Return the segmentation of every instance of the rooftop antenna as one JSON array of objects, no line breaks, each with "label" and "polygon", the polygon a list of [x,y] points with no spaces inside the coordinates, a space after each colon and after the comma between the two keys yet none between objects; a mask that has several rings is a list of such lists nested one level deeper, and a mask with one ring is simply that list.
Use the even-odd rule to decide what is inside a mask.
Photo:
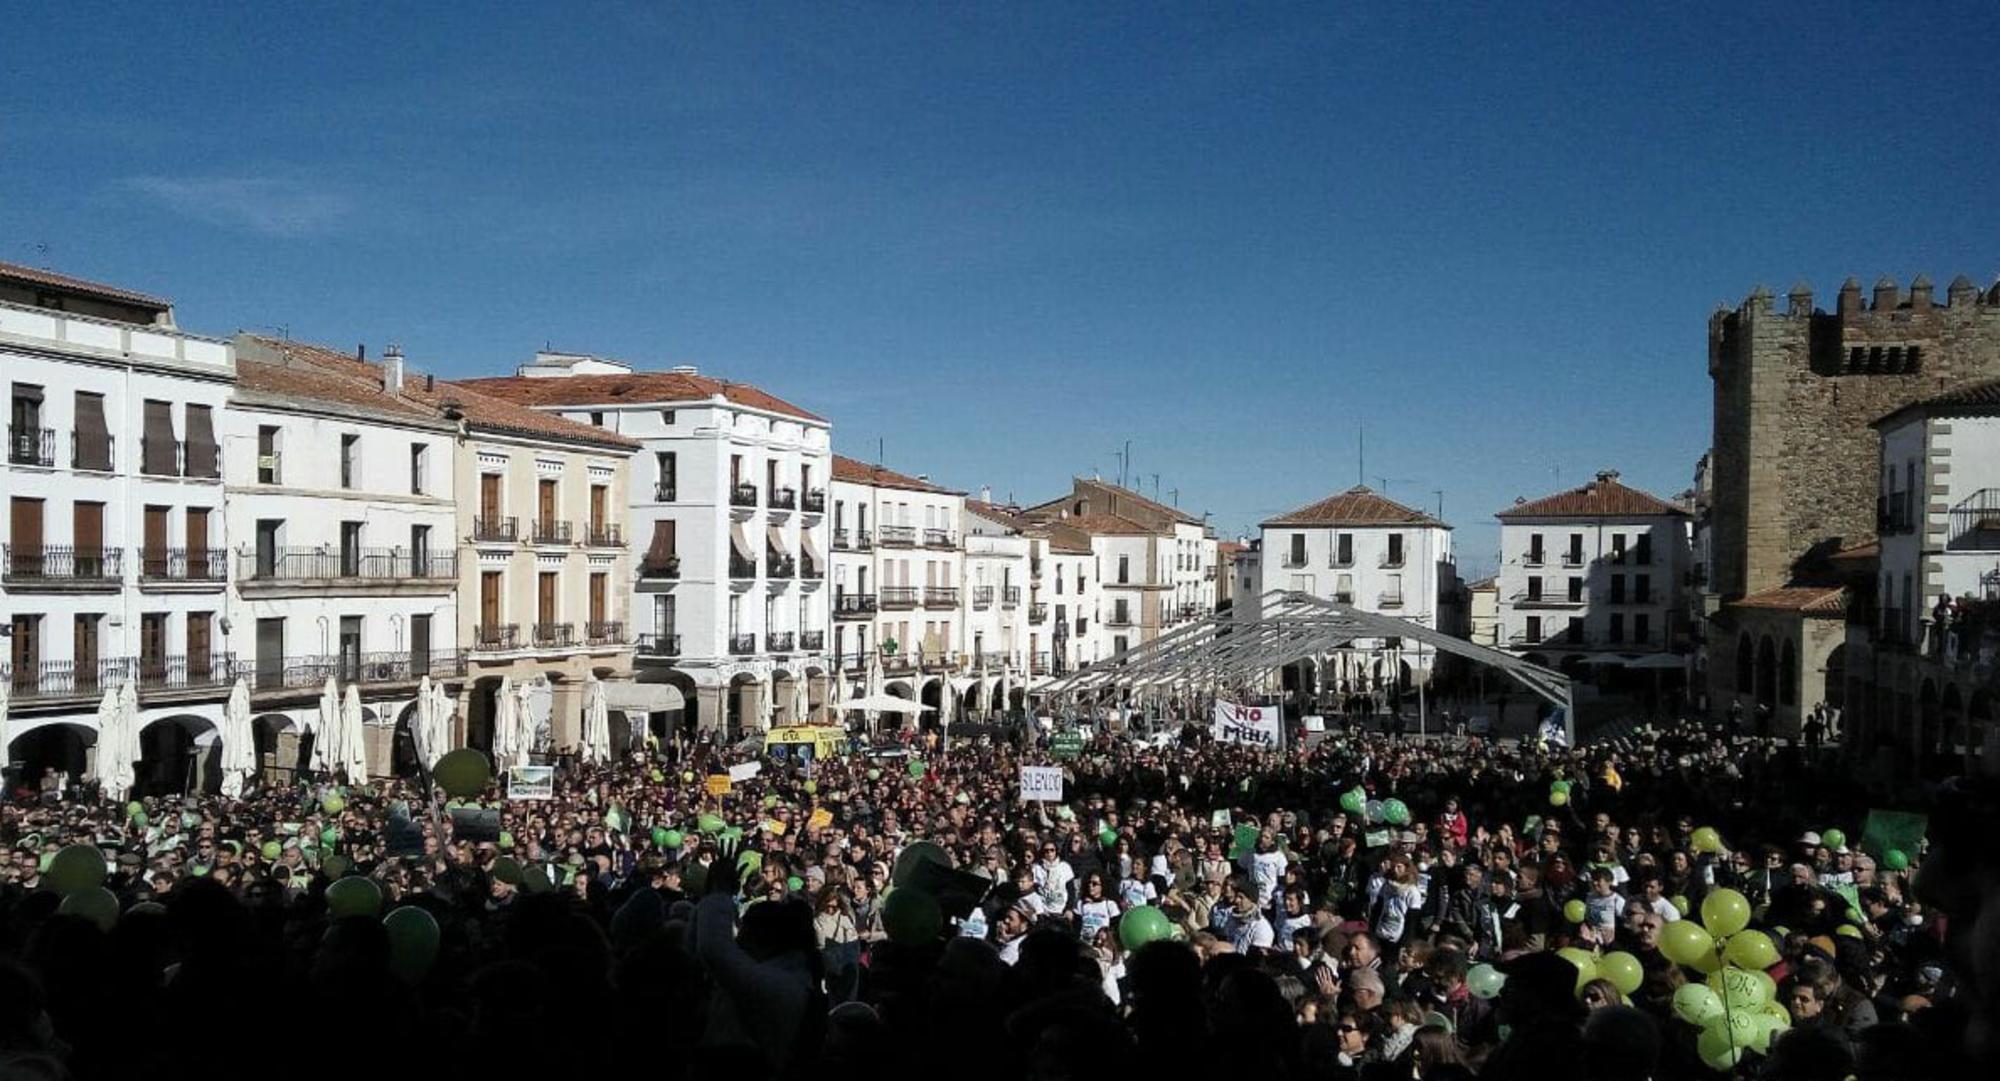
[{"label": "rooftop antenna", "polygon": [[884,439],[878,436],[878,445],[877,466],[883,465],[885,460],[884,453]]},{"label": "rooftop antenna", "polygon": [[1179,489],[1175,488],[1168,491],[1173,506],[1178,507],[1178,499]]},{"label": "rooftop antenna", "polygon": [[1357,429],[1357,485],[1364,486],[1366,478],[1365,469],[1365,427]]},{"label": "rooftop antenna", "polygon": [[1160,494],[1160,475],[1156,473],[1151,474],[1155,489],[1155,499],[1157,500]]},{"label": "rooftop antenna", "polygon": [[1444,491],[1441,489],[1434,489],[1433,492],[1437,499],[1437,517],[1440,522],[1444,521]]}]

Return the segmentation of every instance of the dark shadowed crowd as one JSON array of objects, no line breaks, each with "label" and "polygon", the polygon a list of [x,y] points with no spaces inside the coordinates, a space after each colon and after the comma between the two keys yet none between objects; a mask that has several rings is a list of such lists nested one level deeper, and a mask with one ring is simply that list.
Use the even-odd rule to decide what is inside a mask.
[{"label": "dark shadowed crowd", "polygon": [[[1986,1076],[2000,951],[1995,802],[1983,778],[1890,797],[1861,787],[1841,755],[1682,724],[1579,748],[1337,732],[1280,753],[1216,744],[1194,730],[1163,747],[1098,734],[1065,758],[1034,742],[911,739],[905,752],[762,764],[755,776],[718,783],[753,752],[654,748],[608,767],[562,764],[548,800],[509,799],[503,784],[451,806],[422,780],[268,784],[235,801],[213,795],[116,802],[23,789],[0,807],[0,1079],[237,1076],[916,1078],[959,1081],[1192,1077],[1633,1081],[1727,1076],[1870,1081]],[[1776,951],[1763,970],[1774,1026],[1722,1071],[1675,1002],[1704,972],[1668,959],[1661,942],[1721,890],[1740,892]],[[44,879],[74,845],[96,846],[116,908],[92,909]],[[1890,851],[1863,836],[1871,807],[1928,814],[1928,838]],[[1022,765],[1061,767],[1061,800],[1022,801]]]}]

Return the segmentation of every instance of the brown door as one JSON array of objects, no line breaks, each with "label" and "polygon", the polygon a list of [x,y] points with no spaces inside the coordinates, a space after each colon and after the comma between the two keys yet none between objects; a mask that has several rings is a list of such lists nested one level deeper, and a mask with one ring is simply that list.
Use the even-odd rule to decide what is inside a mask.
[{"label": "brown door", "polygon": [[11,653],[13,676],[13,686],[16,691],[30,690],[38,686],[40,653],[39,642],[40,615],[17,614],[12,617]]},{"label": "brown door", "polygon": [[42,500],[16,497],[10,500],[10,551],[8,573],[28,577],[40,577],[43,569],[43,541],[44,529]]},{"label": "brown door", "polygon": [[486,627],[498,627],[500,620],[500,610],[502,574],[496,571],[488,571],[481,574],[480,612],[481,624]]},{"label": "brown door", "polygon": [[74,617],[73,646],[73,664],[78,691],[95,691],[98,686],[99,662],[99,629],[101,616],[97,614],[79,614]]},{"label": "brown door", "polygon": [[410,622],[410,660],[412,677],[428,674],[430,670],[431,646],[431,615],[412,615]]},{"label": "brown door", "polygon": [[210,613],[189,613],[186,618],[187,664],[191,682],[205,682],[210,674],[211,640],[211,623],[212,617]]},{"label": "brown door", "polygon": [[144,549],[142,558],[144,576],[163,577],[167,574],[167,547],[169,507],[147,506],[144,511],[144,522],[143,537]]},{"label": "brown door", "polygon": [[558,574],[550,572],[538,575],[538,609],[537,622],[547,624],[556,622],[556,606]]},{"label": "brown door", "polygon": [[590,488],[590,526],[592,534],[601,535],[607,520],[607,504],[608,490],[605,486],[597,485]]},{"label": "brown door", "polygon": [[75,548],[75,572],[78,578],[97,578],[103,576],[103,531],[104,503],[77,502],[73,504],[73,535]]},{"label": "brown door", "polygon": [[142,614],[141,633],[141,654],[140,658],[142,677],[157,679],[164,674],[166,663],[165,641],[167,615],[163,613]]},{"label": "brown door", "polygon": [[200,579],[209,577],[208,556],[209,509],[189,507],[186,512],[188,575],[189,579]]},{"label": "brown door", "polygon": [[553,523],[556,519],[556,481],[543,479],[538,483],[538,521],[544,523]]},{"label": "brown door", "polygon": [[594,623],[602,623],[606,621],[608,575],[600,573],[590,575],[589,590],[589,620]]},{"label": "brown door", "polygon": [[488,523],[496,522],[500,515],[501,491],[501,475],[488,473],[480,476],[480,517]]}]

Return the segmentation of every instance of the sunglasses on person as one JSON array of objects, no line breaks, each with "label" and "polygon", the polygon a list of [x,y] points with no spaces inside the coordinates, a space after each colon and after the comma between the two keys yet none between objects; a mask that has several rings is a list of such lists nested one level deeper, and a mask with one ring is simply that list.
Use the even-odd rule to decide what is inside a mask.
[{"label": "sunglasses on person", "polygon": [[1353,1033],[1359,1031],[1359,1027],[1352,1023],[1343,1022],[1336,1026],[1336,1031],[1342,1034]]}]

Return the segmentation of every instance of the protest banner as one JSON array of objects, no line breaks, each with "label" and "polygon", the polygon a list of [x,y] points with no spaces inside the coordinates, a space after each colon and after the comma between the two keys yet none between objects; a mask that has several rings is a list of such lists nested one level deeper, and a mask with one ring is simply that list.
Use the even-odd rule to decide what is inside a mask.
[{"label": "protest banner", "polygon": [[1061,802],[1063,798],[1063,774],[1060,767],[1044,766],[1021,766],[1020,771],[1020,800],[1025,801]]},{"label": "protest banner", "polygon": [[1249,706],[1220,700],[1215,703],[1213,712],[1212,737],[1217,742],[1255,746],[1271,750],[1281,749],[1282,743],[1282,731],[1279,708],[1275,706]]},{"label": "protest banner", "polygon": [[522,801],[540,801],[553,799],[555,770],[553,766],[541,765],[513,766],[507,771],[507,799]]},{"label": "protest banner", "polygon": [[705,790],[709,796],[722,796],[730,793],[732,786],[731,777],[727,774],[713,774],[707,776],[705,780]]}]

